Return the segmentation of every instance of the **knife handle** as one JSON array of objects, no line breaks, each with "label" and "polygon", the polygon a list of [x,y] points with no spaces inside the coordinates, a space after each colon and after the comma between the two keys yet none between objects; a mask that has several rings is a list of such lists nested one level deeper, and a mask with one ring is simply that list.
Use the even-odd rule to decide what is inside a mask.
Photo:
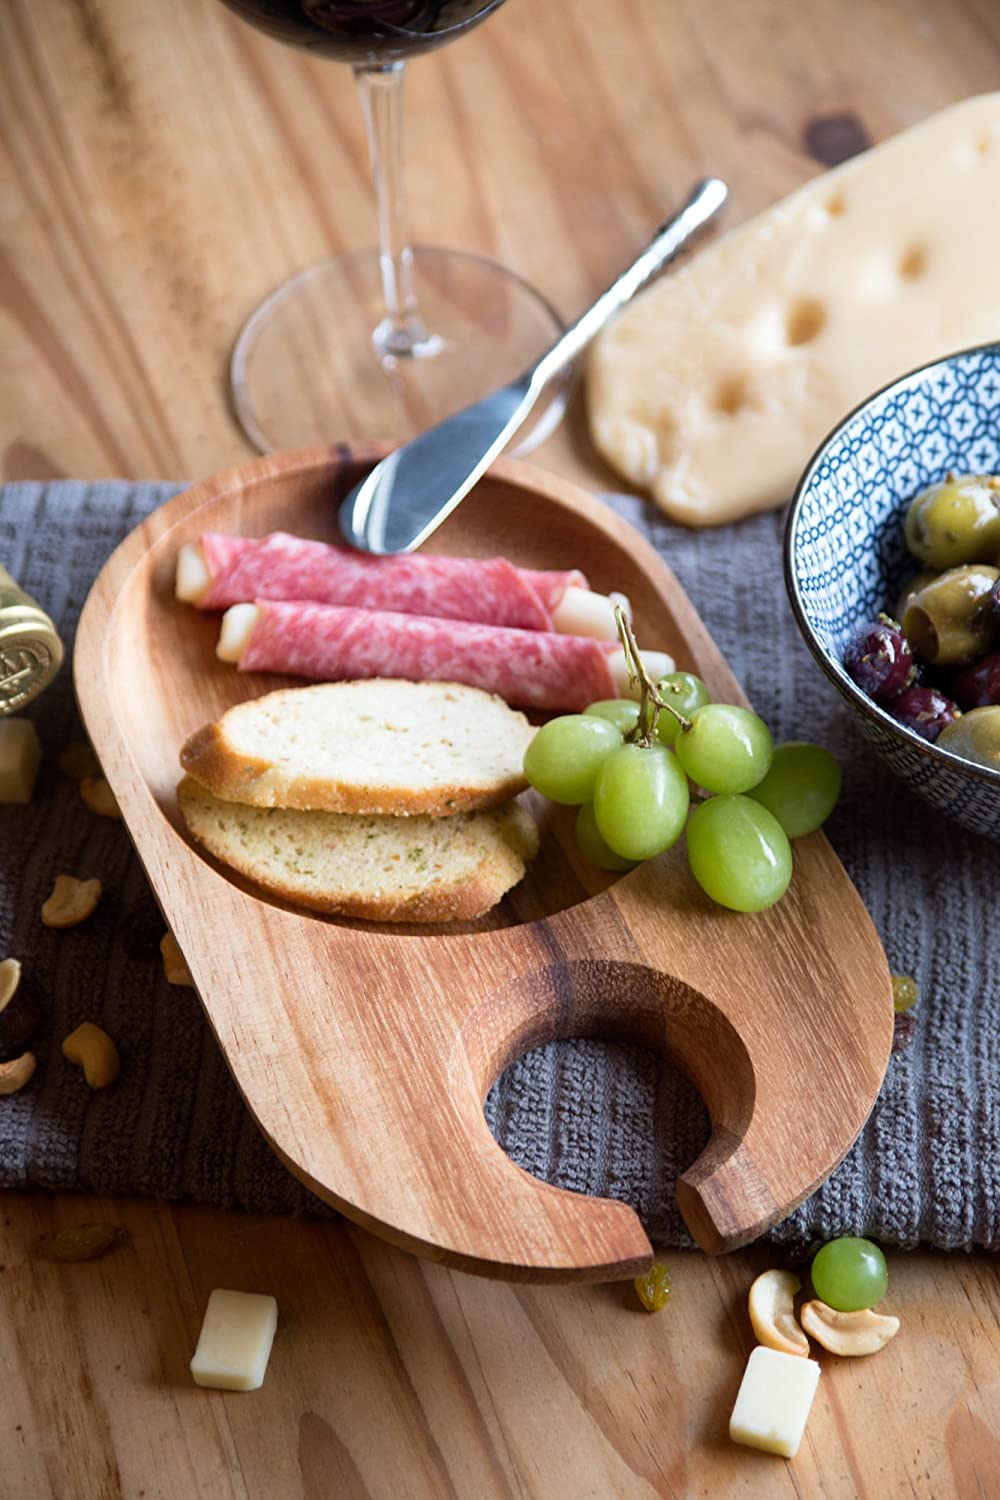
[{"label": "knife handle", "polygon": [[673,260],[696,234],[714,217],[728,197],[728,186],[720,179],[712,177],[700,182],[681,209],[661,225],[652,241],[634,262],[560,338],[541,358],[532,373],[531,384],[537,390],[569,365],[614,315],[659,271]]}]

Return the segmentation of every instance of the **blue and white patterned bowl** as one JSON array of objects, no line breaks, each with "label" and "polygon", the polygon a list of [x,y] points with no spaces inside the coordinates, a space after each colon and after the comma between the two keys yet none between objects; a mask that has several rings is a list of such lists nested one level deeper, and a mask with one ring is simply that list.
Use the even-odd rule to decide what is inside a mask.
[{"label": "blue and white patterned bowl", "polygon": [[942,479],[949,470],[1000,472],[1000,342],[954,354],[904,376],[865,401],[831,433],[809,464],[792,501],[785,535],[785,577],[793,613],[814,656],[853,710],[869,740],[894,771],[927,801],[966,827],[1000,841],[1000,772],[964,761],[900,725],[858,689],[842,666],[845,647],[856,629],[890,607],[917,566],[904,544],[903,519],[908,501],[924,486]]}]

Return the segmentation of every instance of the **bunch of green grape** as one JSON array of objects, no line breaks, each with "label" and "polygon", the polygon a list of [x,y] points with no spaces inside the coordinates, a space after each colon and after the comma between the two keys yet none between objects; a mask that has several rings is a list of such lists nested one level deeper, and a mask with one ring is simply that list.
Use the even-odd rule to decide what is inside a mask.
[{"label": "bunch of green grape", "polygon": [[703,680],[687,672],[673,672],[639,703],[624,698],[594,703],[582,713],[554,718],[538,730],[525,755],[523,772],[532,786],[557,803],[580,806],[575,833],[581,855],[600,869],[623,871],[672,847],[686,828],[688,862],[699,885],[718,904],[739,912],[756,912],[774,905],[786,891],[792,875],[791,839],[810,833],[825,821],[838,800],[842,776],[835,760],[824,748],[799,741],[774,747],[766,723],[745,707],[713,702]]}]

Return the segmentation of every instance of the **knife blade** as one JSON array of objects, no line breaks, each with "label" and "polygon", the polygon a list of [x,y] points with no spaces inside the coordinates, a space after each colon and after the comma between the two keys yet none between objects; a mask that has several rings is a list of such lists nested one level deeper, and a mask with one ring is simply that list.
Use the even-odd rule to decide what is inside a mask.
[{"label": "knife blade", "polygon": [[410,551],[420,546],[452,512],[519,429],[550,382],[565,370],[616,312],[661,269],[666,266],[715,215],[729,196],[725,182],[711,177],[699,184],[678,213],[665,222],[642,254],[542,356],[533,367],[516,380],[463,409],[391,452],[347,496],[340,507],[340,524],[345,540],[355,548],[381,555]]}]

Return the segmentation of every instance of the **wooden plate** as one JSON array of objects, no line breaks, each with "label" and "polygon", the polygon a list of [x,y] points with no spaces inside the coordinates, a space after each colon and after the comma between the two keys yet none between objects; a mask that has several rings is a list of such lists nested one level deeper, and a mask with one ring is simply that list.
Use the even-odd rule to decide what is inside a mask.
[{"label": "wooden plate", "polygon": [[[483,1274],[528,1279],[614,1279],[636,1274],[652,1253],[637,1216],[626,1205],[556,1190],[516,1168],[497,1146],[484,1120],[483,1101],[496,1076],[512,1060],[547,1039],[586,1036],[633,1041],[661,1052],[685,1070],[703,1097],[714,1127],[710,1143],[678,1184],[678,1202],[696,1240],[710,1252],[741,1246],[786,1214],[831,1172],[856,1138],[875,1100],[889,1057],[893,1014],[888,966],[869,917],[841,865],[820,833],[796,844],[793,887],[775,910],[754,917],[727,913],[701,896],[678,849],[612,883],[582,868],[572,846],[571,823],[550,816],[530,875],[489,919],[464,930],[391,927],[329,920],[282,906],[235,879],[190,845],[177,810],[178,750],[189,733],[230,705],[283,683],[280,678],[238,674],[213,657],[218,621],[174,602],[173,573],[178,546],[209,528],[259,535],[276,528],[336,540],[337,501],[379,455],[373,447],[339,447],[260,459],[195,486],[167,503],[131,534],[106,564],[84,608],[76,646],[75,679],[84,719],[160,905],[184,952],[209,1020],[248,1106],[277,1154],[314,1192],[356,1221],[400,1246]],[[739,702],[739,688],[675,579],[652,549],[614,513],[571,485],[525,465],[502,460],[436,535],[433,549],[471,555],[505,554],[524,566],[585,568],[596,588],[626,590],[633,602],[640,642],[667,650],[704,677],[716,697]]]}]

